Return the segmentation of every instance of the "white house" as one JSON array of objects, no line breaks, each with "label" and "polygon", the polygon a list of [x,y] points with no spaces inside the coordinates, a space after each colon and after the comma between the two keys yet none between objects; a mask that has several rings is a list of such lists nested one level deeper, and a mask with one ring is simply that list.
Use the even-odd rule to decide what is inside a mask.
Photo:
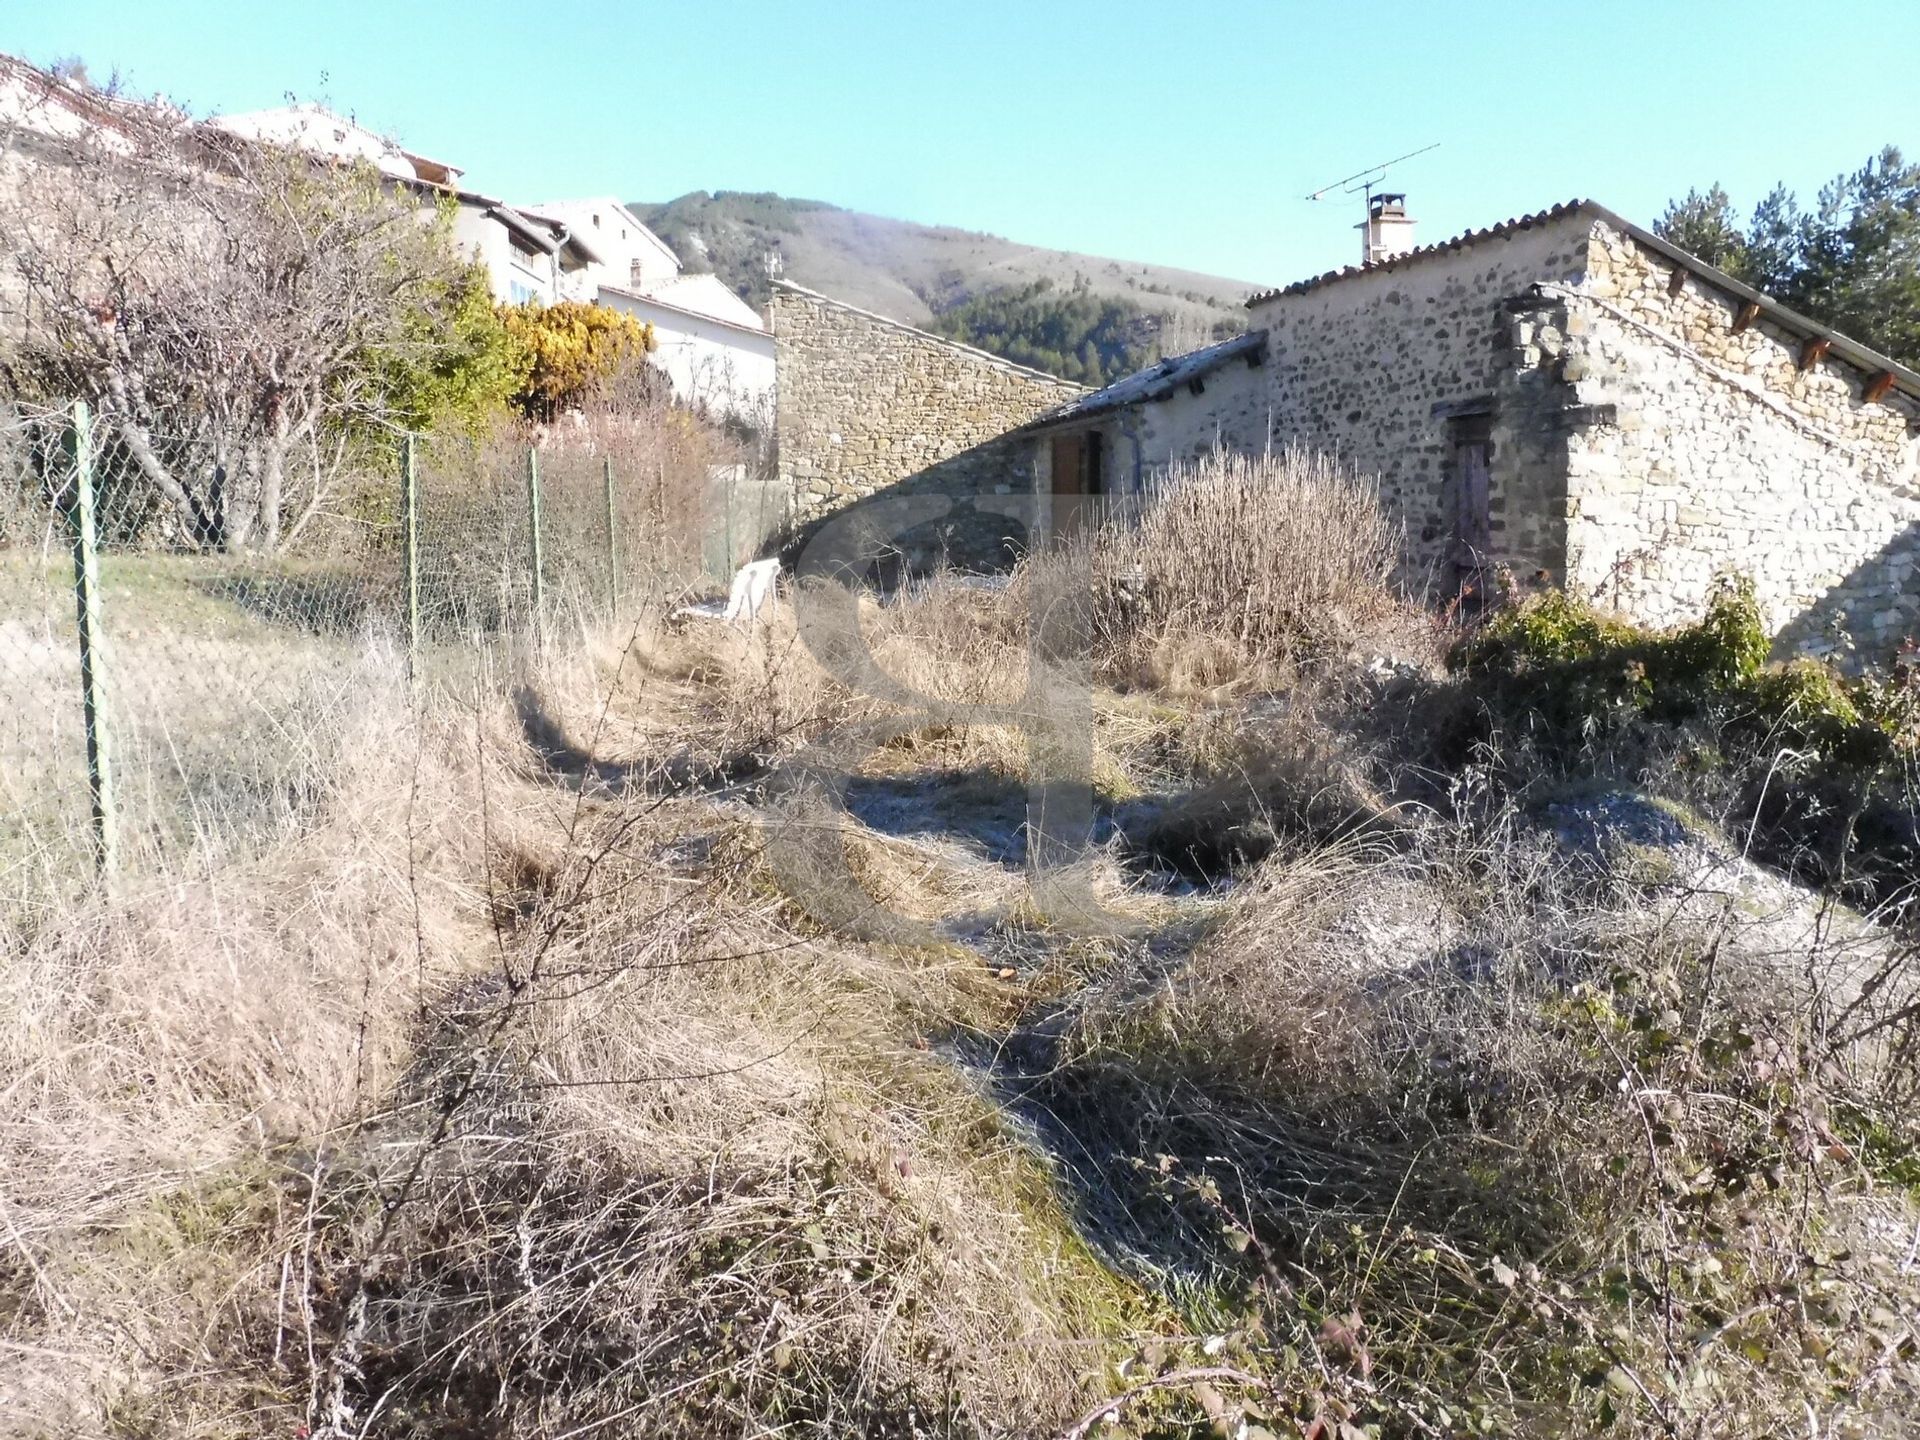
[{"label": "white house", "polygon": [[704,274],[678,278],[643,295],[620,287],[601,287],[598,302],[632,315],[652,326],[657,346],[650,360],[668,376],[676,396],[686,403],[760,423],[771,424],[775,377],[775,340],[758,315],[715,276]]},{"label": "white house", "polygon": [[31,143],[72,142],[85,138],[106,153],[126,153],[131,147],[121,132],[122,118],[148,108],[154,114],[166,114],[157,106],[147,107],[92,88],[84,80],[47,71],[11,55],[0,54],[0,140],[9,151]]},{"label": "white house", "polygon": [[431,205],[450,195],[458,203],[452,232],[461,249],[486,267],[496,299],[509,304],[548,303],[567,298],[591,298],[590,272],[607,269],[601,249],[583,234],[576,236],[563,218],[537,215],[459,185],[462,168],[415,153],[353,120],[312,104],[295,105],[215,117],[207,123],[213,128],[246,139],[351,161],[366,161],[397,184],[415,191]]},{"label": "white house", "polygon": [[680,401],[750,420],[771,421],[775,371],[774,341],[761,316],[713,274],[683,275],[678,256],[624,205],[610,196],[549,202],[529,209],[529,215],[559,222],[604,257],[600,263],[586,266],[575,279],[578,298],[589,298],[652,325],[657,345],[651,361],[667,376]]},{"label": "white house", "polygon": [[564,224],[594,248],[604,259],[585,268],[576,279],[572,298],[592,301],[602,286],[612,286],[643,293],[678,276],[681,268],[677,255],[619,200],[609,196],[585,199],[556,201],[523,208],[529,213]]},{"label": "white house", "polygon": [[599,251],[558,221],[530,214],[490,197],[463,190],[453,192],[459,203],[453,228],[456,244],[486,267],[496,299],[508,304],[549,303],[576,297],[585,272],[604,263]]},{"label": "white house", "polygon": [[208,126],[243,139],[348,160],[365,160],[390,178],[454,189],[462,169],[406,150],[391,139],[317,105],[301,104],[213,117],[206,122]]}]

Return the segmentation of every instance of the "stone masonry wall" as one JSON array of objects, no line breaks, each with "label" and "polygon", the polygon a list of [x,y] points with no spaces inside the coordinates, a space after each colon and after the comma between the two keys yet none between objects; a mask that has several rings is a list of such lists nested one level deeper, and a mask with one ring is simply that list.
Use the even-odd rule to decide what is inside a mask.
[{"label": "stone masonry wall", "polygon": [[957,497],[953,513],[901,540],[913,563],[927,563],[935,550],[963,566],[1005,563],[1008,546],[1022,544],[1024,527],[1004,516],[972,511],[970,496],[1032,495],[1032,445],[1003,435],[1083,391],[1079,386],[787,284],[775,285],[769,311],[776,342],[778,476],[790,489],[796,515],[803,523],[884,492],[888,497],[932,493]]},{"label": "stone masonry wall", "polygon": [[[1542,279],[1575,279],[1584,273],[1592,219],[1578,212],[1464,247],[1453,254],[1432,255],[1255,304],[1250,319],[1270,332],[1266,401],[1276,442],[1294,440],[1334,453],[1364,473],[1378,477],[1382,500],[1406,531],[1409,580],[1441,568],[1450,557],[1456,524],[1449,425],[1433,407],[1493,398],[1510,357],[1511,333],[1503,303]],[[1550,495],[1537,492],[1543,471],[1518,434],[1495,429],[1491,465],[1492,558],[1525,573],[1544,568],[1558,575],[1563,553],[1561,514]]]},{"label": "stone masonry wall", "polygon": [[1117,474],[1124,474],[1130,486],[1134,483],[1135,438],[1138,442],[1139,472],[1143,475],[1175,463],[1195,460],[1217,448],[1255,454],[1267,449],[1271,437],[1267,372],[1269,361],[1264,356],[1257,365],[1237,356],[1201,378],[1198,396],[1184,385],[1162,401],[1134,409],[1129,418],[1132,432],[1119,437],[1113,455]]},{"label": "stone masonry wall", "polygon": [[[1103,412],[1097,418],[1071,426],[1073,431],[1099,436],[1104,457],[1106,490],[1111,494],[1139,493],[1149,478],[1176,463],[1195,461],[1217,448],[1236,453],[1260,453],[1268,447],[1267,392],[1263,360],[1253,366],[1240,356],[1202,377],[1199,395],[1184,385],[1162,399]],[[1062,430],[1051,428],[1038,431],[1034,439],[1036,467],[1048,467],[1051,442]]]},{"label": "stone masonry wall", "polygon": [[1915,568],[1920,562],[1920,406],[1896,390],[1871,405],[1862,402],[1868,375],[1830,355],[1801,371],[1802,338],[1761,320],[1734,334],[1740,302],[1689,276],[1672,292],[1673,264],[1609,226],[1596,227],[1590,276],[1578,295],[1554,297],[1568,314],[1557,371],[1562,384],[1600,420],[1572,431],[1568,446],[1569,580],[1649,623],[1673,623],[1698,616],[1717,575],[1736,571],[1754,578],[1771,625],[1791,647],[1876,660],[1920,626]]}]

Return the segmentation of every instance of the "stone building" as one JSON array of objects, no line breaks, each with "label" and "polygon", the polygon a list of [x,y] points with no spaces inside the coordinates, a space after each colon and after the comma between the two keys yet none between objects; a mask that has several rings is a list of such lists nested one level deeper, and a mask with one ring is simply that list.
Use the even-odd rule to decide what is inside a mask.
[{"label": "stone building", "polygon": [[1084,392],[1083,387],[778,280],[772,287],[769,310],[776,348],[776,424],[779,479],[787,486],[793,515],[802,525],[855,502],[910,499],[912,507],[868,505],[876,547],[896,549],[915,566],[943,556],[965,566],[1005,565],[1028,538],[1019,498],[1033,494],[1032,446],[1017,428]]},{"label": "stone building", "polygon": [[[1798,647],[1878,657],[1920,627],[1920,375],[1786,308],[1601,206],[1581,200],[1413,250],[1402,196],[1376,196],[1365,263],[1252,296],[1249,334],[1042,408],[1045,388],[1029,374],[1018,405],[947,404],[939,384],[874,373],[916,368],[913,356],[831,338],[797,314],[795,395],[779,439],[803,435],[811,371],[835,372],[874,405],[860,437],[860,495],[922,473],[934,451],[975,456],[966,481],[1036,491],[1043,518],[1049,495],[1136,490],[1150,473],[1218,446],[1250,452],[1294,442],[1334,453],[1371,478],[1405,534],[1404,574],[1412,587],[1445,595],[1497,568],[1573,586],[1649,623],[1695,617],[1720,573],[1751,575],[1773,628]],[[816,505],[839,503],[848,492],[812,467],[818,426],[786,467]],[[982,445],[996,415],[1012,432]],[[903,411],[884,397],[912,393]]]}]

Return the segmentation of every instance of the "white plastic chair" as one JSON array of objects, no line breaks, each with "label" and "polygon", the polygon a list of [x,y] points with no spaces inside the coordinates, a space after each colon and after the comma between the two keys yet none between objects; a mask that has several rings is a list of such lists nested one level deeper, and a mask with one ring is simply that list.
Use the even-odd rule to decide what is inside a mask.
[{"label": "white plastic chair", "polygon": [[740,568],[734,577],[723,618],[729,622],[744,621],[751,624],[758,620],[763,610],[771,611],[777,602],[776,584],[781,566],[777,557],[751,562]]}]

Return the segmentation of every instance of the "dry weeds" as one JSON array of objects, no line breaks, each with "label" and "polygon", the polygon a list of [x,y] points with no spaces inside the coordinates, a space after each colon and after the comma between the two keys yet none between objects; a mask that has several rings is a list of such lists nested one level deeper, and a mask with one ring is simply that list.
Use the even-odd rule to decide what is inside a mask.
[{"label": "dry weeds", "polygon": [[[1638,871],[1604,875],[1473,775],[1416,774],[1395,727],[1368,718],[1393,687],[1348,673],[1372,626],[1419,636],[1382,598],[1367,542],[1334,559],[1341,616],[1317,613],[1268,555],[1224,556],[1207,595],[1168,591],[1103,654],[1117,677],[1198,630],[1227,638],[1232,660],[1169,689],[1101,695],[1095,710],[1100,835],[1083,864],[1124,933],[1069,936],[1029,899],[1019,841],[1029,763],[1017,729],[935,724],[879,747],[857,768],[855,811],[818,840],[843,854],[866,894],[924,927],[912,944],[865,938],[788,889],[767,855],[764,775],[825,734],[887,712],[838,684],[801,641],[789,609],[755,630],[668,625],[660,594],[615,629],[583,619],[481,678],[333,712],[302,811],[254,853],[206,850],[200,867],[69,910],[0,955],[0,1429],[24,1435],[903,1435],[1299,1435],[1303,1436],[1894,1434],[1914,1419],[1913,1161],[1894,1055],[1827,1044],[1815,995],[1731,980],[1759,951],[1736,904],[1678,906]],[[1023,693],[1029,576],[998,596],[941,577],[887,603],[849,595],[882,667],[946,701],[1007,703]],[[1287,504],[1313,507],[1322,471],[1286,460]],[[1243,628],[1217,587],[1268,584]],[[1181,529],[1128,543],[1160,566]],[[1876,951],[1894,994],[1910,955]]]}]

